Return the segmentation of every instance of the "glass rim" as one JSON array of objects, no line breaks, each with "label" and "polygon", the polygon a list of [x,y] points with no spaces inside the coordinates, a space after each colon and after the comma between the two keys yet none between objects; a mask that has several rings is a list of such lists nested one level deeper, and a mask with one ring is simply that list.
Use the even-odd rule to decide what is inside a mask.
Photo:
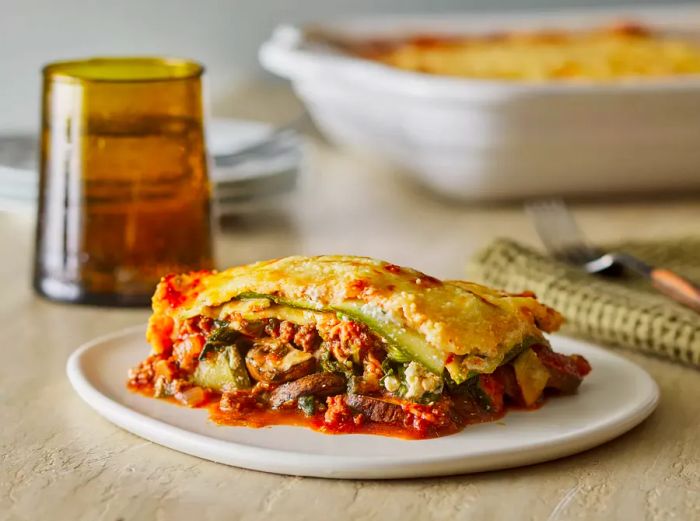
[{"label": "glass rim", "polygon": [[100,56],[91,58],[58,61],[47,64],[42,68],[44,78],[80,83],[125,83],[162,82],[200,78],[205,70],[204,66],[193,60],[181,58],[146,56]]}]

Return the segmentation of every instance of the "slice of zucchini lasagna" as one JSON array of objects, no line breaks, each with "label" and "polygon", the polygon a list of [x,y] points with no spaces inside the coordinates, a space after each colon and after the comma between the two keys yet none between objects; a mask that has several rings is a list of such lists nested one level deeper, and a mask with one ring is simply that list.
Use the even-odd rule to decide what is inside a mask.
[{"label": "slice of zucchini lasagna", "polygon": [[574,393],[591,367],[582,356],[553,353],[543,333],[557,330],[563,320],[557,312],[539,303],[531,293],[509,294],[464,281],[442,281],[415,270],[368,258],[345,256],[291,257],[232,268],[221,272],[198,272],[164,277],[156,290],[147,335],[153,352],[128,375],[130,388],[158,398],[168,398],[193,407],[209,406],[214,422],[231,425],[303,424],[328,433],[366,432],[416,438],[440,436],[461,430],[465,425],[501,418],[508,405],[535,409],[549,393]]}]

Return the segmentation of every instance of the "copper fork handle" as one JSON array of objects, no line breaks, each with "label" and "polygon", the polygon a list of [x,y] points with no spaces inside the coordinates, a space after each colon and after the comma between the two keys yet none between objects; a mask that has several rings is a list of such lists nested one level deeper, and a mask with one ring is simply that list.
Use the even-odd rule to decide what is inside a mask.
[{"label": "copper fork handle", "polygon": [[700,313],[700,288],[692,282],[677,274],[670,270],[661,268],[653,268],[649,275],[653,285],[656,289],[682,304]]}]

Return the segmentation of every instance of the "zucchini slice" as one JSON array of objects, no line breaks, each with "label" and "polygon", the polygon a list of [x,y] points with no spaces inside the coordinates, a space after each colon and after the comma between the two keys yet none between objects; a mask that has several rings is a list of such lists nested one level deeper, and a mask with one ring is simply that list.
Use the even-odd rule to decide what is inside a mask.
[{"label": "zucchini slice", "polygon": [[550,377],[550,373],[532,349],[527,349],[514,360],[513,365],[517,382],[520,388],[525,405],[530,406],[534,404],[541,396],[545,388]]},{"label": "zucchini slice", "polygon": [[231,344],[211,352],[207,357],[200,361],[193,376],[193,380],[195,384],[201,387],[215,390],[220,392],[237,390],[250,388],[251,384],[249,376],[246,370],[244,361],[235,344]]}]

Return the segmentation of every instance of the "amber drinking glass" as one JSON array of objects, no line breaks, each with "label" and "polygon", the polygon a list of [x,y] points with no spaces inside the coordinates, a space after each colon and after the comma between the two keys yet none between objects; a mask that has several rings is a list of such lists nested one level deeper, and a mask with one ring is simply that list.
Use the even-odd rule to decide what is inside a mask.
[{"label": "amber drinking glass", "polygon": [[53,63],[44,68],[40,173],[40,189],[35,256],[34,287],[41,294],[53,300],[104,305],[147,305],[158,280],[163,274],[212,267],[212,239],[210,213],[210,191],[204,142],[201,82],[203,67],[191,61],[151,58],[98,58],[89,60]]}]

